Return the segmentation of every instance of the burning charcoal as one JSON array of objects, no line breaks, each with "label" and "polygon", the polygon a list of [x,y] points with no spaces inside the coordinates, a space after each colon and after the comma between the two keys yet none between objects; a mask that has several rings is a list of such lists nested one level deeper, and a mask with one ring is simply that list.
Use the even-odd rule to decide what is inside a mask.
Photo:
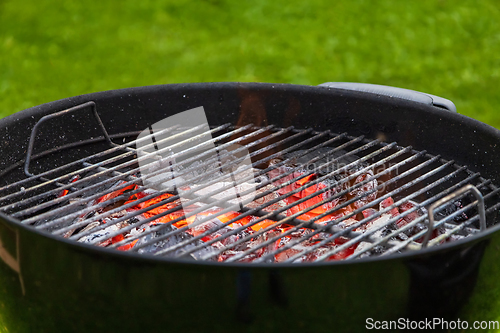
[{"label": "burning charcoal", "polygon": [[[245,229],[243,230],[224,238],[221,242],[224,246],[229,246],[234,243],[250,235],[249,229]],[[238,244],[234,249],[243,251],[249,249],[249,242],[245,242]],[[228,227],[226,227],[220,231],[225,231],[216,236],[222,236],[225,232],[232,231],[232,228]]]},{"label": "burning charcoal", "polygon": [[458,234],[454,234],[450,235],[450,237],[446,239],[446,242],[455,241],[460,240],[465,238],[466,236]]},{"label": "burning charcoal", "polygon": [[[404,216],[404,221],[405,219],[406,224],[411,222],[423,215],[421,211],[421,210],[418,209]],[[399,206],[399,210],[402,214],[403,213],[413,208],[415,208],[415,205],[411,202],[409,201],[404,203]]]},{"label": "burning charcoal", "polygon": [[[294,262],[292,263],[310,262],[315,260],[324,254],[329,250],[325,247],[320,247],[310,252],[292,261]],[[297,250],[291,251],[287,250],[281,253],[286,255],[285,256],[278,254],[278,259],[282,261],[283,261],[289,258],[288,257],[296,254],[301,252],[303,252],[298,249]],[[305,250],[308,248],[304,247],[305,248],[301,250]]]},{"label": "burning charcoal", "polygon": [[[381,217],[367,223],[365,228],[365,232],[371,229],[378,229],[372,234],[372,238],[383,238],[385,233],[386,236],[387,234],[387,226],[383,226],[390,220],[392,216],[389,214],[382,214]],[[355,253],[361,252],[361,251],[371,247],[371,243],[362,241],[363,242],[360,242],[358,246],[354,252]]]},{"label": "burning charcoal", "polygon": [[[446,231],[444,227],[440,226],[436,228],[432,232],[430,240],[431,239],[433,239],[441,235],[446,233]],[[447,240],[442,240],[438,243],[441,244],[443,243]]]},{"label": "burning charcoal", "polygon": [[[312,238],[307,239],[302,242],[298,243],[287,249],[278,253],[274,257],[276,262],[283,262],[291,257],[296,255],[307,250],[312,246],[316,244],[319,240]],[[286,236],[282,237],[276,241],[274,246],[275,250],[280,249],[291,241],[299,240],[303,238],[308,234],[314,232],[310,229],[302,228]],[[325,245],[306,254],[298,259],[294,260],[294,262],[309,261],[313,261],[322,254],[326,252],[325,249],[329,249],[335,246],[335,242],[330,242]],[[285,228],[284,231],[288,229],[289,228]]]},{"label": "burning charcoal", "polygon": [[[394,204],[394,199],[393,201],[392,197],[389,197],[381,201],[379,205],[380,205],[379,210],[385,209],[386,208]],[[395,208],[390,209],[388,213],[393,217],[395,217],[399,215],[399,211],[397,207],[393,207]]]},{"label": "burning charcoal", "polygon": [[[331,189],[312,198],[300,203],[294,205],[295,202],[301,199],[314,194],[316,192],[327,187],[323,181],[305,188],[301,191],[294,194],[283,199],[284,203],[291,206],[287,211],[288,216],[304,211],[310,207],[334,196],[337,189]],[[313,218],[330,210],[332,211],[330,214],[322,218],[319,222],[327,221],[331,221],[343,216],[352,211],[352,207],[348,206],[335,211],[332,210],[339,204],[347,199],[344,197],[340,197],[325,203],[308,211],[299,216],[299,219],[308,220]],[[305,181],[298,183],[297,186],[303,186],[308,181],[306,176]]]},{"label": "burning charcoal", "polygon": [[78,228],[74,228],[70,230],[63,234],[64,239],[65,238],[68,238],[73,235],[82,232],[82,233],[92,229],[100,225],[100,222],[96,221],[91,223],[90,223],[85,226],[80,227]]},{"label": "burning charcoal", "polygon": [[[380,227],[388,221],[388,220],[393,217],[391,215],[386,213],[387,214],[382,214],[382,215],[365,223],[356,229],[356,231],[366,231],[372,229],[376,229]],[[383,228],[383,229],[392,227],[389,225]],[[368,214],[372,213],[370,212],[372,211],[365,212],[367,211],[362,211]],[[372,216],[374,213],[370,215],[367,216]],[[390,228],[393,229],[395,228]]]},{"label": "burning charcoal", "polygon": [[[278,253],[274,256],[275,262],[282,262],[299,253],[303,251],[304,249],[300,244],[296,244],[296,245],[283,251]],[[292,240],[292,237],[288,236],[285,236],[276,241],[275,246],[276,250],[284,246]]]},{"label": "burning charcoal", "polygon": [[[225,251],[218,255],[218,261],[224,261],[231,257],[235,255],[240,254],[249,249],[255,248],[262,243],[273,237],[280,234],[282,232],[274,230],[271,230],[252,239],[248,242],[241,243],[236,247]],[[269,244],[245,256],[238,261],[243,262],[251,262],[256,259],[261,257],[266,254],[274,250],[274,244]],[[236,240],[240,238],[239,236],[227,241],[225,245],[227,246],[232,243]],[[221,242],[220,247],[224,246]],[[240,236],[247,236],[245,234]]]},{"label": "burning charcoal", "polygon": [[[218,261],[221,262],[226,260],[236,255],[242,254],[244,251],[227,250],[218,255]],[[239,258],[238,262],[251,262],[258,258],[259,257],[256,253],[251,253],[244,256],[240,259]]]},{"label": "burning charcoal", "polygon": [[[397,239],[400,240],[405,240],[423,230],[427,230],[427,225],[421,222],[419,222],[414,226],[406,230],[402,233],[398,234]],[[423,209],[418,209],[403,217],[403,219],[399,219],[397,223],[398,229],[412,222],[416,219],[424,215]],[[399,206],[399,210],[402,214],[407,211],[416,207],[416,204],[409,201],[404,203]],[[444,227],[438,227],[432,232],[431,239],[436,237],[445,232]],[[416,239],[417,242],[422,242],[423,238]]]},{"label": "burning charcoal", "polygon": [[[368,251],[365,252],[360,255],[359,254],[359,258],[363,258],[375,255],[379,255],[383,253],[386,249],[382,246],[376,246],[374,247]],[[365,244],[367,243],[365,242],[364,242]]]},{"label": "burning charcoal", "polygon": [[143,214],[139,214],[132,217],[125,221],[130,225],[132,225],[136,224],[140,226],[136,228],[144,228],[148,225],[146,224],[142,224],[142,221],[146,219],[146,218]]},{"label": "burning charcoal", "polygon": [[[299,209],[302,210],[328,199],[335,198],[310,211],[312,213],[321,214],[336,207],[341,200],[341,198],[339,197],[334,198],[339,189],[334,187],[319,195],[299,204]],[[305,185],[303,190],[294,195],[299,198],[304,198],[311,195],[332,185],[329,181],[323,181],[305,188],[307,182],[305,181],[298,184],[301,186]]]},{"label": "burning charcoal", "polygon": [[[436,220],[440,220],[462,208],[463,208],[463,203],[459,200],[442,207],[438,212],[435,213],[435,218]],[[468,219],[467,215],[463,212],[454,217],[453,220],[457,223],[461,223],[467,220]]]},{"label": "burning charcoal", "polygon": [[[298,177],[305,175],[307,171],[296,171],[292,172],[288,175],[276,180],[274,180],[272,184],[277,187],[285,183],[287,183]],[[268,172],[268,177],[272,180],[280,175],[291,171],[290,167],[281,166],[281,167],[272,170]],[[300,183],[293,182],[277,190],[278,194],[282,195],[292,191],[300,187]],[[303,179],[310,180],[313,175],[310,175],[303,178]],[[301,179],[299,182],[303,180]]]},{"label": "burning charcoal", "polygon": [[[350,240],[344,237],[339,237],[333,241],[326,243],[312,251],[293,261],[294,263],[299,262],[307,262],[314,261],[343,244]],[[328,257],[327,261],[343,260],[353,254],[358,245],[359,244],[354,244],[346,248],[339,251]],[[315,242],[303,242],[304,248],[305,249],[315,244]]]},{"label": "burning charcoal", "polygon": [[[391,206],[394,205],[394,200],[391,198],[393,197],[389,197],[381,201],[379,205],[379,209],[382,210]],[[390,209],[388,213],[393,217],[396,217],[400,215],[398,208],[399,207],[395,207],[391,209]],[[408,223],[402,218],[400,218],[396,221],[396,225],[399,229],[400,228]]]},{"label": "burning charcoal", "polygon": [[423,230],[425,230],[427,228],[425,224],[421,222],[420,222],[416,224],[413,231],[413,234],[416,234]]},{"label": "burning charcoal", "polygon": [[[359,244],[355,244],[334,254],[329,257],[327,261],[342,260],[348,257],[353,254],[358,245]],[[328,249],[329,251],[331,250],[329,249]]]},{"label": "burning charcoal", "polygon": [[[56,196],[58,197],[62,197],[66,196],[69,192],[69,190],[68,189],[64,189]],[[69,183],[73,183],[80,179],[80,176],[78,175],[74,175],[69,181]]]},{"label": "burning charcoal", "polygon": [[[372,179],[374,180],[369,181],[360,187],[353,190],[348,194],[354,197],[360,197],[360,199],[354,202],[354,207],[357,209],[362,207],[366,205],[370,202],[376,199],[377,195],[376,191],[364,196],[366,192],[374,190],[377,187],[378,183],[377,179]],[[354,185],[358,184],[366,180],[366,179],[371,178],[374,176],[373,170],[370,170],[365,173],[358,176],[355,180]]]},{"label": "burning charcoal", "polygon": [[378,211],[372,208],[369,208],[362,211],[362,213],[363,217],[366,218],[373,215],[377,213]]},{"label": "burning charcoal", "polygon": [[[237,184],[230,182],[218,182],[214,184],[207,186],[195,192],[196,195],[200,196],[215,192],[215,194],[210,195],[210,198],[218,200],[224,199],[228,202],[233,203],[237,206],[239,205],[239,202],[247,203],[252,201],[256,194],[255,189],[255,184],[245,182]],[[196,190],[195,186],[191,187]],[[238,198],[236,197],[238,193]]]},{"label": "burning charcoal", "polygon": [[[268,194],[262,197],[254,199],[255,200],[245,205],[249,208],[255,208],[260,207],[271,201],[279,198],[278,192],[274,191],[273,192],[274,186],[270,184],[256,190],[255,196],[257,196],[267,191],[273,191]],[[273,204],[267,206],[262,209],[269,212],[274,211],[285,206],[286,204],[282,199]]]},{"label": "burning charcoal", "polygon": [[230,258],[234,256],[242,253],[242,251],[227,250],[222,253],[218,255],[218,260],[219,262],[223,262]]},{"label": "burning charcoal", "polygon": [[[192,239],[193,236],[185,232],[181,232],[167,238],[141,248],[137,251],[140,253],[154,254],[161,250],[166,249],[186,240]],[[163,236],[175,230],[175,227],[167,225],[160,230],[146,235],[138,240],[135,246],[139,246],[155,239],[155,238]],[[198,240],[168,254],[166,256],[175,256],[182,255],[183,252],[204,243],[200,240]],[[190,258],[198,259],[207,254],[216,250],[209,246],[208,246],[190,254]],[[146,227],[146,231],[148,231],[150,227]]]},{"label": "burning charcoal", "polygon": [[[349,205],[338,210],[333,210],[340,204],[348,199],[344,196],[340,197],[336,194],[342,190],[337,178],[327,179],[314,183],[312,182],[317,178],[317,174],[307,174],[305,170],[298,170],[280,179],[273,182],[273,186],[279,186],[284,183],[296,178],[301,178],[275,191],[280,195],[284,195],[299,188],[300,191],[287,196],[282,199],[284,203],[291,206],[286,213],[288,216],[300,213],[307,209],[311,210],[302,214],[297,218],[304,220],[309,220],[327,212],[332,212],[317,221],[318,222],[332,221],[352,212],[353,208]],[[290,166],[281,166],[269,171],[268,176],[272,178],[291,170]],[[295,204],[295,202],[306,197],[311,197],[308,200]],[[317,205],[322,202],[321,206],[310,209],[310,207]],[[324,191],[316,196],[313,195],[320,191]],[[270,166],[275,162],[271,161]],[[345,181],[344,185],[349,186]],[[322,203],[324,201],[328,202]]]},{"label": "burning charcoal", "polygon": [[79,239],[78,242],[87,243],[89,243],[96,240],[100,240],[100,242],[96,245],[100,246],[104,246],[103,247],[110,245],[112,242],[111,238],[106,239],[106,235],[107,236],[129,225],[128,223],[124,222],[118,222],[120,223],[113,224],[108,227],[90,234]]},{"label": "burning charcoal", "polygon": [[[280,233],[276,231],[271,231],[260,235],[257,237],[246,242],[241,243],[221,253],[218,257],[218,261],[224,261],[233,256],[244,253],[246,251],[256,247],[271,237]],[[238,260],[240,262],[251,262],[267,253],[273,249],[273,245],[270,244],[254,251],[246,255]],[[224,239],[219,243],[221,244],[215,247],[219,248],[225,246],[229,246],[240,239],[244,237],[248,237],[250,233],[247,228],[246,230],[230,236]]]},{"label": "burning charcoal", "polygon": [[69,192],[69,190],[65,189],[61,191],[57,196],[57,197],[61,197],[66,196]]},{"label": "burning charcoal", "polygon": [[[400,228],[412,222],[419,217],[423,215],[423,213],[419,208],[403,217],[403,221],[398,220],[397,224],[398,228]],[[421,230],[423,225],[418,226],[420,227],[415,226],[406,230],[404,233],[399,234],[398,238],[404,240],[408,238],[407,236],[411,236],[415,234]],[[404,203],[399,206],[399,212],[403,213],[415,207],[413,203],[408,201]]]},{"label": "burning charcoal", "polygon": [[396,239],[399,240],[404,241],[408,239],[409,237],[406,233],[402,232],[398,234]]},{"label": "burning charcoal", "polygon": [[[96,200],[94,204],[99,204],[104,202],[115,198],[137,188],[137,185],[132,184],[132,185],[127,186],[118,190],[114,191],[103,196]],[[116,186],[125,184],[127,182],[123,181],[122,181],[117,185]],[[116,203],[112,205],[114,206],[115,205],[119,206],[122,204],[118,204],[119,202]],[[128,200],[123,200],[126,201]]]},{"label": "burning charcoal", "polygon": [[[343,221],[336,224],[336,226],[340,227],[345,229],[346,228],[360,221],[358,221],[352,218],[348,218],[350,219],[343,220]],[[363,226],[364,225],[360,226],[363,227]],[[322,224],[324,223],[319,223]]]},{"label": "burning charcoal", "polygon": [[[330,241],[331,233],[320,232],[308,238],[313,229],[301,228],[268,245],[258,248],[262,243],[287,231],[291,226],[283,225],[271,220],[263,220],[251,225],[258,217],[234,211],[220,214],[222,208],[214,207],[197,214],[187,214],[205,204],[181,207],[181,201],[172,199],[178,192],[159,193],[153,189],[145,189],[117,202],[96,210],[97,214],[114,209],[151,195],[153,198],[114,213],[105,220],[111,225],[82,238],[81,242],[99,241],[98,246],[106,246],[124,241],[131,237],[138,238],[117,248],[121,250],[129,250],[136,246],[138,253],[154,254],[186,241],[190,243],[170,252],[165,256],[200,259],[213,254],[210,260],[224,261],[236,255],[241,256],[239,262],[250,262],[272,252],[269,262],[281,262],[293,257],[298,257],[294,262],[314,261],[349,241],[345,236]],[[284,157],[291,158],[289,163],[247,182],[242,177],[258,174],[259,170],[250,168],[233,170],[239,184],[235,186],[235,177],[204,187],[205,182],[222,176],[225,162],[207,167],[198,161],[185,168],[177,170],[189,178],[202,176],[200,182],[189,186],[199,196],[214,192],[211,199],[235,198],[235,193],[249,192],[242,196],[247,208],[256,208],[271,212],[289,205],[285,215],[297,215],[300,220],[312,220],[321,225],[331,224],[341,228],[347,228],[359,222],[361,213],[339,223],[334,221],[363,206],[362,217],[367,218],[394,204],[392,197],[384,199],[377,207],[366,208],[377,196],[376,192],[363,196],[378,186],[378,180],[372,180],[342,196],[337,195],[354,184],[359,184],[374,176],[373,170],[366,171],[351,181],[344,181],[347,176],[366,166],[359,164],[341,174],[313,183],[322,173],[311,173],[303,163],[314,157],[299,158],[297,153]],[[387,213],[356,228],[357,232],[375,231],[372,235],[375,239],[385,237],[395,230],[415,220],[422,212],[416,211],[389,225],[385,225],[388,220],[414,207],[414,203],[408,202],[398,207],[394,207]],[[381,254],[385,246],[372,247],[371,243],[361,241],[329,256],[327,260],[341,260],[370,247],[362,256]],[[134,214],[138,209],[150,209],[144,213],[128,219],[123,225],[137,224],[130,232],[108,237],[111,233],[116,234],[123,224],[113,224],[114,219]],[[112,192],[96,200],[93,204],[102,204],[137,188],[135,184]],[[74,233],[90,231],[101,223],[90,223]],[[152,227],[167,223],[161,230],[141,236],[142,233],[150,231]],[[356,198],[354,203],[341,208],[336,208],[351,198]],[[291,242],[297,243],[279,253],[274,253]],[[269,183],[270,179],[289,172],[287,176]],[[412,233],[400,234],[397,239],[407,239]],[[269,230],[257,236],[252,236],[255,232],[265,228]],[[343,165],[336,164],[324,172],[330,172]],[[293,179],[290,184],[280,189],[275,188]],[[411,233],[420,231],[423,225],[411,229]],[[189,255],[185,253],[195,247],[200,248]],[[143,223],[144,218],[155,218],[151,222]],[[185,230],[174,235],[170,234],[180,228]],[[286,194],[294,190],[298,191],[285,198]],[[82,222],[90,216],[84,216],[77,221]],[[235,157],[228,157],[226,163],[230,163]],[[433,238],[443,231],[435,230]],[[357,158],[353,157],[344,163],[350,163]],[[271,160],[271,167],[280,160]],[[261,207],[272,201],[277,201],[266,207]],[[259,194],[267,193],[264,197],[256,198]],[[290,171],[300,164],[301,169]],[[307,201],[296,203],[307,196]],[[320,219],[316,218],[320,215],[325,215]],[[124,184],[120,182],[113,186]]]},{"label": "burning charcoal", "polygon": [[219,219],[215,218],[211,220],[198,224],[198,222],[196,221],[206,217],[204,216],[195,216],[194,222],[192,223],[194,226],[188,229],[186,232],[195,237],[200,235],[210,230],[214,230],[214,234],[211,234],[202,238],[202,241],[208,241],[216,237],[215,233],[219,233],[223,232],[220,229],[223,223]]},{"label": "burning charcoal", "polygon": [[91,230],[100,225],[100,222],[96,221],[95,221],[91,223],[90,223],[86,226],[82,228],[82,229],[76,232],[77,233],[81,232],[82,233],[86,232],[87,231]]}]

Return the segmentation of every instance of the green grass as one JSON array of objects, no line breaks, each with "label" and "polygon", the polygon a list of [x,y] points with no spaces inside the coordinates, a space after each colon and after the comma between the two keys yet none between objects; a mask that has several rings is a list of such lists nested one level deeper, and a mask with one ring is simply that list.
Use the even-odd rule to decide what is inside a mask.
[{"label": "green grass", "polygon": [[328,1],[236,1],[216,0],[196,2],[184,1],[56,1],[34,0],[22,1],[0,0],[0,115],[4,116],[41,103],[90,92],[144,85],[185,82],[224,81],[249,81],[306,84],[314,85],[327,81],[357,81],[398,86],[436,94],[453,100],[461,113],[500,128],[499,98],[498,91],[500,73],[500,8],[495,1],[348,1],[344,2]]},{"label": "green grass", "polygon": [[[185,1],[156,1],[150,0],[94,1],[0,0],[0,116],[5,116],[32,106],[63,98],[97,91],[146,85],[187,82],[240,81],[272,82],[316,85],[328,81],[353,81],[390,85],[422,91],[452,99],[461,113],[500,128],[500,6],[496,0],[480,1],[371,1],[367,0],[335,1],[245,1],[211,0],[197,2]],[[482,300],[476,300],[475,318],[480,318],[482,310],[488,312],[488,317],[500,318],[500,304],[487,304],[488,292]],[[491,283],[482,288],[500,295],[500,284],[493,275]]]}]

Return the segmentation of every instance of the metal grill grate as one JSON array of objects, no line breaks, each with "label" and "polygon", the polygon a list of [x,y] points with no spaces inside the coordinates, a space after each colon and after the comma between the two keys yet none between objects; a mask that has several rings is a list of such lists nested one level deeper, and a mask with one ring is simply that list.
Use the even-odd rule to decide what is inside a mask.
[{"label": "metal grill grate", "polygon": [[[158,256],[204,260],[251,261],[256,263],[318,261],[341,259],[350,260],[362,257],[416,250],[476,234],[491,224],[485,217],[495,213],[499,206],[498,189],[488,180],[466,168],[423,151],[375,140],[307,129],[244,126],[236,128],[229,123],[209,130],[215,145],[217,150],[222,158],[232,158],[223,166],[228,167],[238,164],[237,151],[224,151],[232,145],[238,144],[251,153],[253,177],[260,180],[254,201],[240,208],[237,215],[227,200],[210,193],[196,196],[194,189],[186,192],[194,209],[184,212],[178,203],[179,195],[172,191],[155,189],[143,183],[138,165],[137,151],[137,140],[125,141],[119,145],[111,141],[121,135],[109,136],[102,125],[103,137],[112,147],[64,165],[34,175],[28,170],[31,160],[52,154],[64,154],[64,149],[53,149],[48,153],[31,156],[36,134],[34,129],[25,166],[25,177],[0,189],[0,210],[26,225],[79,242],[142,253]],[[197,163],[203,156],[193,155],[190,148],[175,154],[186,176],[184,180],[186,186],[205,175],[196,172],[202,169],[203,163]],[[171,134],[166,140],[177,139],[177,147],[197,141],[192,134],[197,129],[174,126],[161,132]],[[226,181],[228,176],[220,175],[203,185],[210,191],[219,193],[229,188],[226,184],[213,191],[210,186]],[[178,225],[190,218],[196,218],[196,224]],[[428,208],[433,214],[429,229]],[[241,184],[248,180],[243,178],[235,182]],[[152,217],[150,211],[160,209]],[[82,147],[94,144],[86,141]],[[316,186],[316,191],[307,190]]]}]

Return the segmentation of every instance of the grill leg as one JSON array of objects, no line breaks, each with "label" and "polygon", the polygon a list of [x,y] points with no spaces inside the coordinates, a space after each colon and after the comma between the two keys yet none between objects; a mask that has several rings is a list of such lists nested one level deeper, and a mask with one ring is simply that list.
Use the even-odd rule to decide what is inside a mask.
[{"label": "grill leg", "polygon": [[287,307],[288,303],[288,299],[287,295],[285,291],[284,280],[282,276],[281,272],[273,270],[269,272],[269,292],[270,300],[277,305],[283,307]]},{"label": "grill leg", "polygon": [[410,272],[409,311],[409,316],[415,320],[421,320],[427,318],[443,318],[447,320],[455,320],[458,312],[467,301],[471,295],[476,283],[479,271],[479,266],[483,256],[488,241],[483,241],[469,248],[452,251],[430,258],[415,259],[407,262]]},{"label": "grill leg", "polygon": [[250,271],[246,270],[240,270],[237,274],[237,282],[236,280],[237,288],[237,295],[236,316],[236,320],[243,323],[251,323],[253,320],[253,316],[251,312],[250,302],[251,286],[251,275]]}]

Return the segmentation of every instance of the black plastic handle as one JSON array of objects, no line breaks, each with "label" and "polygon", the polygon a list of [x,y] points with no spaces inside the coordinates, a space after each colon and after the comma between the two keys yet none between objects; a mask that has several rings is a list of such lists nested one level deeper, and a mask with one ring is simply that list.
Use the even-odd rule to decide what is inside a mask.
[{"label": "black plastic handle", "polygon": [[399,98],[443,108],[453,112],[457,112],[456,107],[453,102],[447,99],[437,96],[412,90],[396,87],[372,84],[365,83],[343,82],[328,82],[318,85],[323,87],[336,88],[365,92]]}]

